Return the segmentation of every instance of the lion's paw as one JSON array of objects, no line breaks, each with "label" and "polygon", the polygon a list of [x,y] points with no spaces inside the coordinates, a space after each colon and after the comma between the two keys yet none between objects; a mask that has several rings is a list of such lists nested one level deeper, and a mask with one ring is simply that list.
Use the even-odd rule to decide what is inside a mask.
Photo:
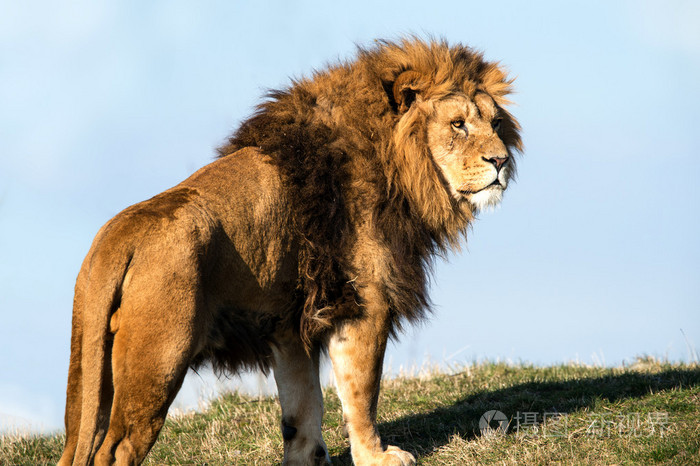
[{"label": "lion's paw", "polygon": [[416,464],[415,458],[412,454],[394,446],[389,445],[384,452],[370,462],[370,464],[386,466],[412,466]]}]

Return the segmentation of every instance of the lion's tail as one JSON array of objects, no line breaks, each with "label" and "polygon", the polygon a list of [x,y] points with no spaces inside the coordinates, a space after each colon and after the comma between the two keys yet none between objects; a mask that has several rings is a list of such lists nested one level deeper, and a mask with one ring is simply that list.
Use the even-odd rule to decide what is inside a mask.
[{"label": "lion's tail", "polygon": [[[73,461],[74,465],[91,465],[96,447],[95,443],[100,427],[108,425],[109,407],[112,401],[104,398],[113,392],[110,366],[111,340],[109,336],[109,323],[112,314],[119,305],[124,279],[133,255],[133,251],[128,251],[120,244],[110,240],[109,235],[105,235],[86,261],[90,261],[81,273],[86,273],[84,296],[81,308],[74,311],[80,314],[80,325],[82,329],[80,365],[82,369],[80,423],[78,439]],[[102,438],[106,432],[101,432]]]}]

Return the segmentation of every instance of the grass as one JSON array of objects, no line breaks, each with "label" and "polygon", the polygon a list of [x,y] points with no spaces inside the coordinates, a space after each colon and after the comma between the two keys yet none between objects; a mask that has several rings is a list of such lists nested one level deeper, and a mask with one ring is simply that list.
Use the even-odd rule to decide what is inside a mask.
[{"label": "grass", "polygon": [[[664,363],[647,357],[628,367],[606,368],[572,364],[544,367],[490,363],[472,365],[450,374],[436,372],[422,377],[401,378],[384,381],[380,399],[379,430],[384,440],[414,453],[420,464],[433,465],[474,463],[485,464],[700,464],[700,366]],[[169,418],[145,464],[274,464],[281,462],[282,440],[279,430],[280,409],[274,397],[255,398],[230,393],[220,397],[204,412]],[[60,456],[64,436],[14,436],[0,437],[0,464],[54,464]],[[324,435],[334,464],[351,464],[348,441],[342,436],[340,403],[333,389],[326,389],[325,397]],[[490,409],[503,412],[511,422],[506,433],[491,429],[481,433],[478,420]]]}]

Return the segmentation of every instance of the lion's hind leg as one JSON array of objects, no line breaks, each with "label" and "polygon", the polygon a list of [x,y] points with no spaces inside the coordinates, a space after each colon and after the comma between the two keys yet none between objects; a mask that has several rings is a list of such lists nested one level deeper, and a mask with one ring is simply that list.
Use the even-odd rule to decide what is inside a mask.
[{"label": "lion's hind leg", "polygon": [[[168,409],[182,385],[200,334],[195,317],[197,311],[195,293],[186,291],[187,285],[180,284],[173,286],[163,286],[159,292],[135,293],[136,298],[125,297],[113,323],[117,327],[112,350],[112,366],[114,394],[108,430],[105,439],[95,457],[95,465],[115,464],[120,465],[140,464],[153,446],[164,423]],[[178,303],[176,309],[171,308],[171,303]]]},{"label": "lion's hind leg", "polygon": [[322,438],[321,425],[323,413],[323,400],[319,378],[319,353],[315,350],[311,356],[307,355],[298,336],[290,332],[277,337],[278,345],[273,349],[274,361],[274,374],[282,410],[282,421],[281,425],[284,442],[284,465],[305,465],[330,463],[325,443]]}]

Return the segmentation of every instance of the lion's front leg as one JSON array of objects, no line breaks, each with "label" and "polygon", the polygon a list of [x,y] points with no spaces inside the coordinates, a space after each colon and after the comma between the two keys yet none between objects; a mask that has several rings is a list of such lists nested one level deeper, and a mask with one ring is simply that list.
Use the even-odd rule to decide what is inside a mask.
[{"label": "lion's front leg", "polygon": [[316,349],[310,357],[305,351],[299,337],[290,331],[277,336],[278,346],[274,348],[274,374],[282,410],[282,420],[281,425],[284,442],[284,465],[305,465],[330,463],[325,443],[322,437],[321,427],[323,412],[323,400],[319,378],[319,355]]},{"label": "lion's front leg", "polygon": [[353,461],[357,466],[370,465],[415,465],[415,458],[411,454],[393,446],[383,447],[376,426],[376,411],[383,361],[388,335],[388,312],[383,312],[373,315],[373,309],[369,308],[365,317],[344,322],[338,326],[330,338],[328,346],[350,442]]}]

